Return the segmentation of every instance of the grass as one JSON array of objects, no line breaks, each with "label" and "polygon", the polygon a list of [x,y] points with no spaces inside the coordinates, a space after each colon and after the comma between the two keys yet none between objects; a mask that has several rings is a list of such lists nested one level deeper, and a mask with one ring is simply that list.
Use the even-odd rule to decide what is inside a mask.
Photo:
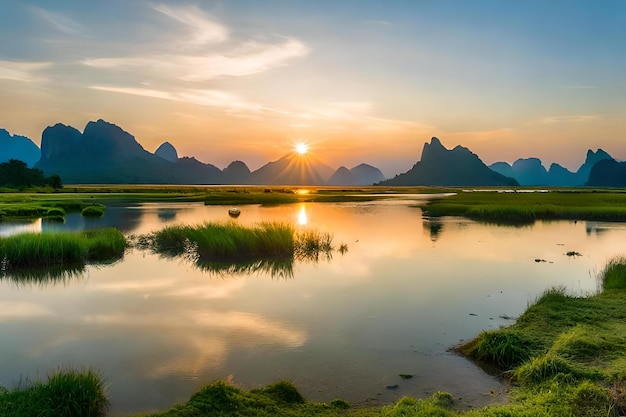
[{"label": "grass", "polygon": [[123,234],[114,228],[105,228],[74,233],[70,232],[24,233],[0,238],[0,259],[3,271],[8,271],[20,268],[47,267],[58,265],[66,265],[73,266],[83,264],[87,262],[104,262],[120,258],[123,254],[126,247],[126,240]]},{"label": "grass", "polygon": [[600,275],[601,279],[601,285],[604,290],[626,290],[626,257],[622,256],[614,258],[609,261]]},{"label": "grass", "polygon": [[0,416],[23,417],[103,417],[107,415],[109,404],[102,379],[97,373],[91,370],[76,371],[72,370],[55,372],[49,376],[46,382],[36,382],[23,387],[16,388],[10,391],[0,385]]},{"label": "grass", "polygon": [[554,191],[545,193],[475,192],[459,192],[453,196],[431,200],[422,207],[426,215],[433,217],[448,216],[462,216],[477,220],[499,223],[516,224],[531,224],[537,220],[567,220],[626,221],[626,193],[613,191],[609,192],[593,190],[582,191],[578,190],[562,191]]},{"label": "grass", "polygon": [[89,205],[84,207],[81,211],[81,215],[85,217],[102,217],[105,213],[106,208],[107,207],[102,204],[96,204],[92,205]]},{"label": "grass", "polygon": [[[216,273],[235,273],[268,272],[273,276],[292,277],[294,260],[309,261],[318,261],[321,255],[330,258],[334,249],[332,234],[315,231],[297,232],[291,224],[278,222],[260,223],[250,227],[245,227],[233,222],[209,222],[199,226],[179,225],[170,226],[151,234],[132,237],[134,244],[140,248],[147,248],[166,256],[185,256],[201,269]],[[345,244],[340,247],[343,253],[348,252]]]}]

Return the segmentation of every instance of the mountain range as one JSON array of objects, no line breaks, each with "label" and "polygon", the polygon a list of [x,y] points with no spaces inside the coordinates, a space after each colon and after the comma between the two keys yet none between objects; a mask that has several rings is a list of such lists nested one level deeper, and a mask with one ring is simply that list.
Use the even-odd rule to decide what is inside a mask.
[{"label": "mountain range", "polygon": [[585,161],[576,172],[572,172],[556,163],[552,163],[547,171],[543,165],[541,160],[537,158],[522,158],[517,160],[511,165],[505,162],[497,162],[489,166],[489,168],[503,175],[514,178],[523,186],[582,186],[586,184],[588,180],[593,166],[600,161],[613,159],[608,153],[601,149],[599,149],[595,152],[588,150]]},{"label": "mountain range", "polygon": [[446,149],[436,137],[424,145],[420,160],[408,171],[386,180],[378,168],[363,163],[349,169],[343,166],[335,170],[310,156],[290,153],[252,172],[243,161],[232,161],[223,171],[211,164],[203,163],[192,157],[179,157],[177,150],[170,142],[164,142],[152,153],[144,149],[130,133],[115,125],[102,120],[89,122],[82,133],[76,128],[59,123],[46,128],[42,134],[41,149],[29,138],[11,134],[0,128],[0,162],[17,159],[42,170],[47,175],[59,175],[65,183],[214,184],[319,185],[361,185],[490,186],[512,186],[516,185],[537,186],[626,186],[626,163],[618,163],[604,150],[588,151],[584,162],[575,173],[553,162],[547,171],[539,158],[522,158],[511,164],[499,162],[486,166],[475,153],[460,145],[450,150]]}]

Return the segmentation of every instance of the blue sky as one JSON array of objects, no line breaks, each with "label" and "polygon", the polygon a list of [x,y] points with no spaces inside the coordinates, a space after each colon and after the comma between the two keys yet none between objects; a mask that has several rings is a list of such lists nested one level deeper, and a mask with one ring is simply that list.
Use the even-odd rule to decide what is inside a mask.
[{"label": "blue sky", "polygon": [[581,164],[587,149],[601,147],[617,158],[626,160],[626,1],[370,1],[366,0],[174,1],[0,1],[0,126],[39,142],[42,129],[59,121],[82,129],[88,121],[102,118],[129,130],[146,149],[153,152],[166,139],[175,145],[181,155],[192,155],[223,168],[234,159],[244,160],[252,169],[280,157],[299,141],[307,142],[316,156],[335,167],[365,162],[378,166],[388,175],[408,170],[419,158],[423,143],[436,135],[449,148],[461,143],[489,163],[534,156],[575,169]]}]

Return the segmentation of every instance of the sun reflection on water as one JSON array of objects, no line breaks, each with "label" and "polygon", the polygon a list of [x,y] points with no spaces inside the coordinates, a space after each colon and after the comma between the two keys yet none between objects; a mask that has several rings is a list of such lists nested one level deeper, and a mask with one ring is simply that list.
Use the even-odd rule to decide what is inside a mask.
[{"label": "sun reflection on water", "polygon": [[298,213],[298,224],[302,226],[306,226],[308,222],[308,218],[305,205],[301,203],[300,209]]}]

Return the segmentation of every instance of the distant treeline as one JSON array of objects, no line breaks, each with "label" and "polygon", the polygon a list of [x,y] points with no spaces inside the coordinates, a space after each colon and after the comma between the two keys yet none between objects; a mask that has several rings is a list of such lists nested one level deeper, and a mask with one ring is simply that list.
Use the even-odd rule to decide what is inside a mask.
[{"label": "distant treeline", "polygon": [[49,186],[55,189],[62,189],[62,182],[60,176],[56,175],[45,177],[42,170],[35,168],[28,168],[27,164],[21,160],[11,159],[8,162],[0,163],[0,187],[13,188],[20,189],[41,186]]}]

